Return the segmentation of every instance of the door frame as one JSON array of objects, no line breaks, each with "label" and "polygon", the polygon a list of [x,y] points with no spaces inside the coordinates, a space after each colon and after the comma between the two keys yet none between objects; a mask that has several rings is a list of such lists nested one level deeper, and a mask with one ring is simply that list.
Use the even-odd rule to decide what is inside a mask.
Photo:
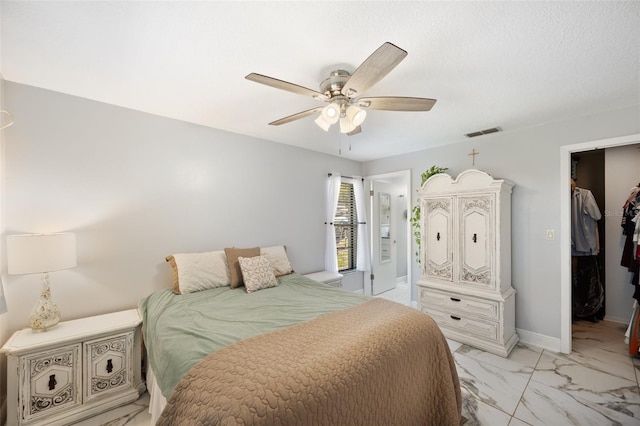
[{"label": "door frame", "polygon": [[[370,190],[372,181],[385,181],[390,179],[401,180],[405,187],[405,198],[407,212],[410,216],[412,199],[411,192],[412,194],[411,168],[398,171],[379,174],[366,176],[364,178],[366,183],[365,185],[366,191]],[[408,217],[406,230],[407,236],[407,281],[411,289],[411,293],[409,302],[412,302],[413,287],[412,278],[413,258],[412,245],[413,239],[411,225]],[[363,289],[363,293],[367,295],[372,295],[372,285],[370,277],[372,272],[372,246],[373,242],[372,233],[372,226],[369,226],[369,245],[368,250],[370,258],[369,269],[364,272]],[[367,218],[368,223],[373,224],[372,215],[372,200],[370,196],[367,205]]]},{"label": "door frame", "polygon": [[604,139],[581,143],[566,145],[560,147],[560,236],[560,269],[561,275],[560,339],[561,353],[571,354],[572,345],[572,305],[571,282],[571,200],[569,183],[571,176],[571,157],[572,153],[640,143],[640,133],[631,135]]}]

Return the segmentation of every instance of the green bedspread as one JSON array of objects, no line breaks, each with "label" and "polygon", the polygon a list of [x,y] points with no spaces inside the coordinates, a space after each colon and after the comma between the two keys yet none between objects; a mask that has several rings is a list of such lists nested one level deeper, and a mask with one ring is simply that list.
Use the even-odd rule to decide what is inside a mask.
[{"label": "green bedspread", "polygon": [[243,287],[232,289],[228,287],[217,288],[184,295],[176,295],[169,289],[158,291],[141,300],[138,308],[143,318],[143,334],[149,362],[163,395],[168,397],[182,376],[199,361],[209,354],[237,341],[264,333],[273,331],[315,318],[323,314],[355,306],[371,298],[360,294],[323,285],[297,274],[291,274],[278,279],[279,286],[248,294]]}]

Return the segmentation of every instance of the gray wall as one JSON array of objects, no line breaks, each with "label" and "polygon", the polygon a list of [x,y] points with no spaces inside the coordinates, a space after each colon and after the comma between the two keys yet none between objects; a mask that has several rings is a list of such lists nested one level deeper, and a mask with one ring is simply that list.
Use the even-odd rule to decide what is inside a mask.
[{"label": "gray wall", "polygon": [[[77,233],[78,265],[75,269],[51,273],[52,294],[65,320],[135,307],[140,299],[153,291],[170,286],[170,269],[164,258],[171,253],[215,250],[233,246],[241,247],[285,244],[295,271],[305,273],[324,269],[324,202],[327,173],[332,171],[351,176],[362,174],[362,163],[151,115],[37,88],[5,82],[5,105],[16,118],[16,123],[5,131],[3,141],[4,148],[2,206],[4,234],[71,231]],[[6,260],[2,257],[2,271],[9,308],[2,325],[11,331],[28,325],[28,314],[39,296],[40,278],[34,275],[16,276],[6,274]],[[347,286],[362,286],[362,275],[355,274],[347,279]]]},{"label": "gray wall", "polygon": [[[5,234],[32,232],[74,231],[78,237],[78,268],[52,274],[53,295],[65,320],[133,307],[142,296],[169,284],[170,275],[164,257],[173,252],[219,249],[228,246],[287,244],[295,270],[303,273],[322,269],[324,240],[323,213],[326,172],[335,171],[347,175],[377,175],[411,168],[413,189],[418,188],[421,173],[433,164],[450,168],[452,176],[471,167],[470,149],[479,151],[475,167],[514,182],[512,245],[513,284],[517,291],[517,328],[557,339],[560,335],[560,287],[559,240],[545,240],[546,229],[560,230],[560,146],[640,132],[640,108],[633,107],[589,117],[465,140],[461,143],[360,164],[353,161],[181,122],[9,82],[5,83],[5,106],[16,116],[16,124],[4,131],[2,213]],[[0,317],[2,328],[12,331],[27,324],[27,315],[36,300],[41,285],[37,276],[6,276],[6,259],[2,257],[2,272],[10,312]],[[347,288],[361,288],[361,274],[345,277]],[[419,278],[419,268],[414,264],[412,286]],[[416,201],[416,191],[411,190],[412,206]]]},{"label": "gray wall", "polygon": [[[515,183],[512,200],[512,283],[517,292],[516,301],[516,327],[529,332],[560,339],[560,241],[558,237],[561,218],[560,209],[560,195],[569,193],[567,184],[560,181],[560,146],[640,133],[640,108],[635,106],[588,117],[577,118],[571,121],[546,124],[518,131],[510,131],[468,139],[461,139],[461,143],[364,163],[365,174],[372,175],[407,169],[412,169],[412,186],[418,189],[421,173],[433,165],[448,167],[451,175],[456,176],[464,170],[472,167],[470,152],[474,147],[478,153],[475,167],[499,178],[505,178]],[[419,267],[414,263],[412,286],[415,300],[415,283],[420,277]],[[547,229],[555,229],[556,240],[545,239]],[[415,191],[412,195],[414,205],[417,197]]]}]

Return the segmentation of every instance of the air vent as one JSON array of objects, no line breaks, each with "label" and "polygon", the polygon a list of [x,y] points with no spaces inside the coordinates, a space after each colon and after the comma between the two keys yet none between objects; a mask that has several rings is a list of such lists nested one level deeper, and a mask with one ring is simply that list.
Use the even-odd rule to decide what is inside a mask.
[{"label": "air vent", "polygon": [[495,128],[491,128],[479,131],[473,132],[466,134],[466,136],[470,138],[488,134],[502,131],[499,127],[493,127]]}]

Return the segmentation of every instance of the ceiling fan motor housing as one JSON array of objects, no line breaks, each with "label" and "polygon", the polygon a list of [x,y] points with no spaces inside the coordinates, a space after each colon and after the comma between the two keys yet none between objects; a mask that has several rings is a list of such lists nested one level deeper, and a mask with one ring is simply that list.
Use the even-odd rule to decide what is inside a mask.
[{"label": "ceiling fan motor housing", "polygon": [[331,98],[338,97],[336,96],[342,97],[343,96],[341,92],[342,89],[351,76],[350,72],[343,70],[336,70],[331,72],[329,77],[323,81],[320,85],[320,92],[326,95]]}]

